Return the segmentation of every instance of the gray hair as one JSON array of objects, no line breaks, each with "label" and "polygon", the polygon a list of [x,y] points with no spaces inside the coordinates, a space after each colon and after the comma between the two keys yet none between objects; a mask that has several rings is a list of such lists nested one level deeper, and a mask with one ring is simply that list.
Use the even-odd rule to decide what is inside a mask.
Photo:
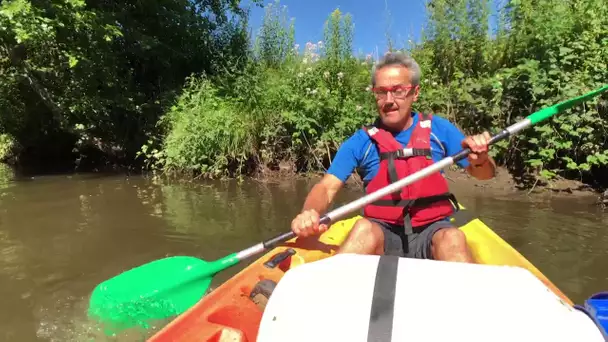
[{"label": "gray hair", "polygon": [[374,87],[376,83],[376,72],[382,68],[388,66],[402,66],[409,70],[411,74],[410,79],[411,84],[415,86],[419,85],[421,77],[421,71],[419,66],[415,60],[411,57],[401,52],[388,52],[372,67],[372,71],[371,82]]}]

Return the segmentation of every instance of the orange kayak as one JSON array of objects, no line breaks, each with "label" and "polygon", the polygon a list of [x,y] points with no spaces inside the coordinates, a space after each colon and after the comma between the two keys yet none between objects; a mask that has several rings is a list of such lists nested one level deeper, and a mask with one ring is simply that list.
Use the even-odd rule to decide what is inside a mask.
[{"label": "orange kayak", "polygon": [[[335,253],[339,245],[343,242],[353,225],[360,216],[334,223],[329,230],[320,236],[303,239],[294,239],[272,250],[251,264],[203,298],[195,305],[175,319],[149,339],[149,341],[211,341],[215,342],[226,341],[256,341],[265,305],[274,287],[288,270],[303,264],[312,262],[329,257]],[[481,221],[463,208],[454,215],[453,221],[465,234],[477,263],[485,264],[517,266],[527,269],[539,279],[568,305],[574,304],[531,263]]]}]

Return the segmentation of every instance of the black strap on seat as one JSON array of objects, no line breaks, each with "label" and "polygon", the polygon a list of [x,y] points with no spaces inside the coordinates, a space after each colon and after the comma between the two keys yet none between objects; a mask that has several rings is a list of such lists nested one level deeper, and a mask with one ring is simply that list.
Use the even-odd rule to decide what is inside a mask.
[{"label": "black strap on seat", "polygon": [[399,258],[395,256],[390,256],[384,255],[379,257],[379,260],[376,274],[370,313],[367,340],[369,342],[388,342],[392,341],[392,335],[394,316],[394,311]]}]

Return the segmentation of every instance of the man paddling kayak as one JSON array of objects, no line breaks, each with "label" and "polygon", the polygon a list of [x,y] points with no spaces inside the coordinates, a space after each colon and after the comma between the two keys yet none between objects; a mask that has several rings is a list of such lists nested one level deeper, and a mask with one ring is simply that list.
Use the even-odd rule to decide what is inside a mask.
[{"label": "man paddling kayak", "polygon": [[[358,130],[340,146],[326,174],[311,190],[306,199],[301,213],[292,220],[291,229],[297,235],[303,237],[324,232],[329,227],[319,224],[320,215],[325,213],[339,191],[355,169],[359,170],[364,182],[366,193],[370,193],[467,147],[473,151],[467,159],[457,163],[471,175],[480,180],[491,179],[495,173],[495,163],[488,154],[489,133],[465,137],[459,129],[446,119],[426,113],[411,112],[412,104],[419,97],[421,71],[414,59],[401,53],[387,53],[372,69],[372,90],[376,100],[379,117],[374,124]],[[455,198],[449,191],[447,182],[441,173],[435,173],[412,184],[393,194],[365,207],[362,219],[358,220],[337,253],[376,254],[395,255],[405,257],[467,262],[474,262],[464,234],[449,222],[449,218],[454,212],[457,205]]]}]

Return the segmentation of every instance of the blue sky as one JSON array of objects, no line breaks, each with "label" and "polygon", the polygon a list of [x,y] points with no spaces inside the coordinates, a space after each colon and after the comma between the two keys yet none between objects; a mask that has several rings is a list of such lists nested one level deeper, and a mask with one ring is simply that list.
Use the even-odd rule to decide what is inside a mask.
[{"label": "blue sky", "polygon": [[[387,29],[398,48],[404,47],[408,40],[419,41],[423,29],[426,21],[426,0],[281,0],[279,4],[287,6],[288,16],[295,19],[296,43],[302,47],[309,41],[315,43],[323,39],[323,33],[324,23],[333,10],[338,8],[344,13],[350,13],[353,18],[354,26],[354,53],[369,54],[367,53],[382,54],[387,48],[387,41],[386,37]],[[250,21],[250,26],[255,34],[261,25],[264,14],[264,9],[258,6],[251,6]],[[492,0],[494,11],[505,0]],[[250,0],[243,0],[241,4],[246,7],[251,4]],[[273,0],[263,0],[264,5],[275,2]],[[490,25],[494,23],[494,18],[490,17]]]},{"label": "blue sky", "polygon": [[[296,43],[303,47],[307,41],[315,43],[323,39],[323,33],[324,23],[333,10],[338,8],[344,13],[350,13],[354,23],[354,53],[375,53],[376,47],[381,55],[387,49],[386,33],[388,28],[393,40],[398,40],[397,46],[401,48],[408,39],[418,40],[425,21],[425,0],[281,0],[279,4],[287,6],[288,16],[295,19]],[[265,9],[252,6],[250,17],[250,25],[254,33],[260,28]],[[264,0],[264,4],[273,3],[275,0]],[[242,5],[248,5],[249,1],[243,1]]]}]

